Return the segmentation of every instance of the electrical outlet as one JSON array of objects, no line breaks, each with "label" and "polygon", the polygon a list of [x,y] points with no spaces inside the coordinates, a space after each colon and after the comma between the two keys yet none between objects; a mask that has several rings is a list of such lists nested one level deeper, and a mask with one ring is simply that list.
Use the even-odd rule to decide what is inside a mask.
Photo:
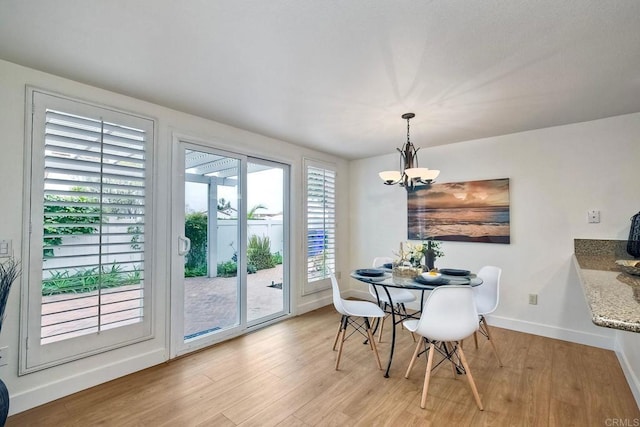
[{"label": "electrical outlet", "polygon": [[532,305],[537,305],[538,301],[538,295],[536,294],[529,294],[529,304]]},{"label": "electrical outlet", "polygon": [[4,347],[0,348],[0,366],[6,366],[8,363],[8,347]]},{"label": "electrical outlet", "polygon": [[598,210],[588,210],[588,223],[600,223],[600,211]]}]

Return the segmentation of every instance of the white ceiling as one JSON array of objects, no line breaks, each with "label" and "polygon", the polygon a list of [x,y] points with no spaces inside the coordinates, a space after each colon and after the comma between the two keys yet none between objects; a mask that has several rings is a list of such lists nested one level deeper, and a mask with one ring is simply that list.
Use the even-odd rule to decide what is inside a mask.
[{"label": "white ceiling", "polygon": [[411,125],[411,139],[419,148],[589,120],[640,111],[640,1],[632,0],[297,0],[0,0],[0,55],[2,59],[204,117],[258,133],[353,159],[392,152],[405,141],[406,123],[399,116],[409,111],[417,114]]}]

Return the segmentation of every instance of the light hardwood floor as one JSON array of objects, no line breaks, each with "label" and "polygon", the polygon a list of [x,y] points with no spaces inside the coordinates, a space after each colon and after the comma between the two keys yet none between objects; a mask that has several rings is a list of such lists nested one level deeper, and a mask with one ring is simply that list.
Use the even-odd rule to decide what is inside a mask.
[{"label": "light hardwood floor", "polygon": [[[496,328],[492,330],[505,367],[499,368],[487,340],[479,338],[480,348],[475,350],[472,338],[466,341],[465,351],[485,408],[479,412],[464,378],[454,379],[450,367],[444,364],[433,373],[425,411],[418,407],[426,363],[424,356],[420,357],[409,379],[403,377],[414,347],[409,333],[401,330],[390,378],[386,379],[376,367],[372,353],[359,337],[354,336],[346,342],[340,371],[334,371],[335,353],[331,349],[339,318],[333,307],[326,307],[183,358],[127,376],[10,417],[6,426],[240,426],[388,425],[397,426],[464,425],[519,426],[594,426],[637,425],[640,414],[614,352]],[[390,338],[388,330],[379,346],[381,356],[386,363]]]}]

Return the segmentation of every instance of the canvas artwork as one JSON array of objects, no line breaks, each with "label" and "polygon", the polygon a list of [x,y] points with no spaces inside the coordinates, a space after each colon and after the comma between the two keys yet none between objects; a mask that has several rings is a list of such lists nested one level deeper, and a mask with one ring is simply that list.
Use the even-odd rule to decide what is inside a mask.
[{"label": "canvas artwork", "polygon": [[428,238],[445,241],[456,241],[510,244],[510,221],[509,178],[488,180],[435,184],[416,188],[408,193],[408,240],[422,240]]}]

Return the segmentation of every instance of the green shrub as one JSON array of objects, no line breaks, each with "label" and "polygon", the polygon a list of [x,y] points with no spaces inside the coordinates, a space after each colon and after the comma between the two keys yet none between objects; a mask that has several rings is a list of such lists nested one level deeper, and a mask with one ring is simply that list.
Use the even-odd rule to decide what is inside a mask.
[{"label": "green shrub", "polygon": [[[46,259],[54,256],[54,251],[53,246],[58,246],[62,244],[62,236],[69,235],[84,235],[91,234],[97,231],[97,227],[86,224],[99,224],[101,220],[101,209],[91,204],[97,204],[98,199],[94,197],[45,195],[44,200],[44,220],[43,257]],[[73,189],[76,191],[82,191],[82,189]],[[59,225],[64,223],[64,227]],[[85,204],[88,206],[81,206]]]},{"label": "green shrub", "polygon": [[283,264],[283,258],[281,253],[279,252],[277,252],[272,255],[272,258],[275,265],[279,265]]},{"label": "green shrub", "polygon": [[[217,266],[217,277],[235,277],[237,274],[237,263],[233,261],[228,261],[223,263],[219,263]],[[248,274],[252,274],[256,273],[257,269],[255,265],[249,263],[247,266],[247,270]]]},{"label": "green shrub", "polygon": [[206,213],[202,212],[189,213],[185,217],[185,236],[191,240],[191,248],[185,258],[185,271],[200,271],[205,270],[203,275],[207,275],[207,234],[208,218]]},{"label": "green shrub", "polygon": [[247,269],[248,274],[252,274],[256,273],[258,269],[257,268],[256,266],[248,262]]},{"label": "green shrub", "polygon": [[237,265],[235,262],[231,261],[226,261],[228,262],[219,263],[217,266],[217,275],[220,277],[232,277],[237,275]]},{"label": "green shrub", "polygon": [[252,235],[249,240],[247,254],[248,263],[254,265],[259,270],[276,267],[270,250],[270,239],[266,236],[260,237],[256,235]]},{"label": "green shrub", "polygon": [[100,274],[98,266],[90,269],[77,269],[74,274],[70,274],[69,270],[63,270],[53,271],[50,277],[42,281],[42,296],[69,293],[80,293],[93,291],[99,289],[110,288],[140,283],[142,275],[140,270],[134,267],[134,270],[128,272],[122,271],[122,267],[114,263],[110,266],[103,266]]},{"label": "green shrub", "polygon": [[184,277],[199,277],[206,276],[207,274],[207,267],[205,266],[199,266],[194,268],[190,268],[185,266],[184,275]]}]

